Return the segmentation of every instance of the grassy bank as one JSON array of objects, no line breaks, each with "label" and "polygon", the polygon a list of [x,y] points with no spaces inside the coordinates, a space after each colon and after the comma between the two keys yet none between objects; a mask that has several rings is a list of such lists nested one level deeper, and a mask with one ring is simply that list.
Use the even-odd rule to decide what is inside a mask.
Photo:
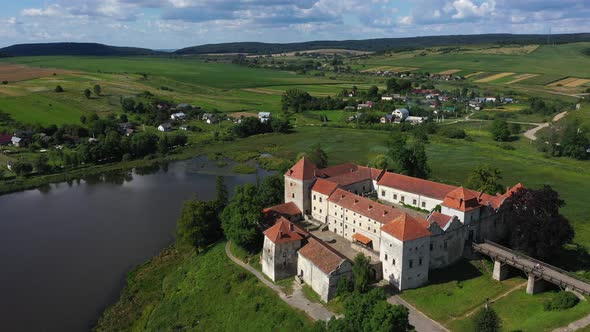
[{"label": "grassy bank", "polygon": [[253,276],[232,263],[224,253],[224,243],[218,243],[202,254],[196,255],[191,251],[178,250],[174,248],[166,250],[149,262],[134,269],[128,276],[128,284],[117,303],[107,309],[97,325],[97,331],[159,331],[182,330],[213,331],[299,331],[309,329],[312,323],[304,314],[293,310]]}]

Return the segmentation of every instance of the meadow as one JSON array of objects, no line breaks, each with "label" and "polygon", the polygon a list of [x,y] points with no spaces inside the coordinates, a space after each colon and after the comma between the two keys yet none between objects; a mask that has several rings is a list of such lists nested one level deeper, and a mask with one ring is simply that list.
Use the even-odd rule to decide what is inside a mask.
[{"label": "meadow", "polygon": [[312,323],[304,313],[296,311],[279,299],[273,291],[261,283],[258,279],[229,260],[224,251],[225,243],[217,243],[198,256],[191,249],[168,248],[148,262],[135,268],[127,277],[127,285],[117,303],[107,309],[96,326],[96,331],[151,331],[174,330],[224,331],[298,331],[310,329]]}]

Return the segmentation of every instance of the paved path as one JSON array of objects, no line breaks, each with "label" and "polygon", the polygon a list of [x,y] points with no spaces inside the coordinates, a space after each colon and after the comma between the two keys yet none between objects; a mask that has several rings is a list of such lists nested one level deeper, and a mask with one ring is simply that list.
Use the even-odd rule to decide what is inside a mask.
[{"label": "paved path", "polygon": [[588,326],[590,325],[590,315],[587,316],[569,324],[568,326],[555,329],[551,332],[572,332]]},{"label": "paved path", "polygon": [[388,298],[387,301],[392,304],[397,305],[403,305],[409,309],[409,321],[414,327],[417,332],[448,332],[450,331],[437,322],[431,319],[407,302],[397,295],[395,295]]},{"label": "paved path", "polygon": [[[521,270],[525,271],[528,275],[532,275],[562,287],[566,287],[580,293],[590,295],[590,284],[576,276],[568,272],[543,262],[519,253],[490,241],[480,244],[473,244],[473,250],[489,256],[493,259]],[[535,268],[539,266],[542,268]]]},{"label": "paved path", "polygon": [[[536,124],[538,126],[525,132],[524,135],[527,138],[531,140],[535,140],[537,139],[536,134],[538,131],[549,126],[551,122],[547,122],[548,123]],[[567,111],[564,111],[554,116],[552,120],[552,122],[556,122],[562,119],[567,113]]]},{"label": "paved path", "polygon": [[230,247],[230,243],[229,240],[226,244],[225,249],[226,255],[235,263],[255,275],[259,280],[278,294],[280,298],[293,308],[301,310],[307,314],[314,320],[322,320],[327,321],[336,316],[322,305],[318,303],[312,302],[305,297],[302,291],[302,287],[298,282],[294,282],[294,290],[292,295],[285,294],[281,288],[269,280],[259,271],[235,257],[231,252]]}]

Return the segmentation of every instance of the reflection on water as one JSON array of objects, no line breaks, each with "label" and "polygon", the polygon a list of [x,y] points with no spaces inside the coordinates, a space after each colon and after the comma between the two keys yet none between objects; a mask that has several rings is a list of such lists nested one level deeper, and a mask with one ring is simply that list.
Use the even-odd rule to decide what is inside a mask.
[{"label": "reflection on water", "polygon": [[0,331],[86,331],[99,316],[105,306],[115,301],[123,285],[127,271],[135,265],[145,262],[173,240],[175,226],[183,201],[195,195],[202,199],[214,199],[216,175],[224,175],[231,193],[234,186],[249,182],[253,183],[269,174],[261,169],[254,175],[237,175],[227,173],[232,164],[222,169],[202,157],[186,161],[160,164],[128,171],[114,171],[17,193],[0,196],[0,295]]}]

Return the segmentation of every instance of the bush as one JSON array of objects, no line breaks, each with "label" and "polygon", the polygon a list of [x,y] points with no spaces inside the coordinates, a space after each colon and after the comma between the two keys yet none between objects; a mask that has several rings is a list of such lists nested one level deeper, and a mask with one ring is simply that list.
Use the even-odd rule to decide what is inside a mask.
[{"label": "bush", "polygon": [[501,320],[493,309],[488,307],[480,309],[473,317],[474,325],[474,332],[496,332],[500,331],[501,325]]},{"label": "bush", "polygon": [[55,89],[56,94],[57,93],[61,93],[65,91],[64,90],[60,85],[57,85]]},{"label": "bush", "polygon": [[454,139],[463,139],[467,136],[466,132],[462,129],[453,127],[446,127],[439,131],[443,136]]},{"label": "bush", "polygon": [[575,306],[579,302],[579,298],[572,293],[563,291],[556,294],[553,298],[549,300],[544,303],[544,309],[547,311],[559,310],[563,310],[571,308]]},{"label": "bush", "polygon": [[4,80],[6,81],[2,81],[3,86],[4,85],[7,85],[8,83],[8,81]]}]

